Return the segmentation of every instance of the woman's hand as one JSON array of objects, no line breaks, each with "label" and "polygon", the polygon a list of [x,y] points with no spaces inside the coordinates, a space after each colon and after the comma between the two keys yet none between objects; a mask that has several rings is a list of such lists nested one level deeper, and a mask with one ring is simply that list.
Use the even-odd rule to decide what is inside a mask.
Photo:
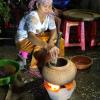
[{"label": "woman's hand", "polygon": [[50,54],[50,62],[56,64],[59,53],[59,48],[55,46],[51,48],[49,52]]},{"label": "woman's hand", "polygon": [[58,57],[59,53],[59,48],[55,46],[51,48],[49,52],[51,57],[51,58]]},{"label": "woman's hand", "polygon": [[49,52],[51,49],[52,48],[56,45],[52,42],[53,43],[44,43],[46,44],[42,47],[44,48]]}]

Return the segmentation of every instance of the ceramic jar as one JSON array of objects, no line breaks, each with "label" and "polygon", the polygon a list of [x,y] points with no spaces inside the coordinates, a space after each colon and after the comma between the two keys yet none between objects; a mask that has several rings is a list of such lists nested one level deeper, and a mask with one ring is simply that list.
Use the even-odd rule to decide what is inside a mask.
[{"label": "ceramic jar", "polygon": [[49,65],[45,65],[42,71],[42,76],[43,74],[44,80],[45,80],[53,84],[62,85],[63,85],[72,81],[72,79],[73,81],[76,75],[77,71],[75,64],[70,60],[62,57],[59,57],[57,60],[57,64],[55,65],[51,64],[48,66]]}]

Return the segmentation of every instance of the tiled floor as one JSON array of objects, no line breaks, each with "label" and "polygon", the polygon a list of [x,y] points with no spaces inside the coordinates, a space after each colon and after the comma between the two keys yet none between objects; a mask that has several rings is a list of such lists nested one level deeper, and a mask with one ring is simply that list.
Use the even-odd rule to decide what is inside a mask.
[{"label": "tiled floor", "polygon": [[[76,55],[86,55],[92,58],[93,59],[93,63],[91,67],[87,70],[83,70],[83,71],[78,70],[76,77],[76,81],[77,85],[76,89],[73,94],[70,100],[100,100],[100,47],[98,46],[94,48],[90,48],[83,52],[84,51],[81,51],[79,47],[66,48],[65,53],[66,54],[65,57],[70,57]],[[44,95],[44,92],[39,84],[41,83],[41,80],[39,80],[34,86],[36,87],[33,89],[33,93],[32,95],[32,92],[30,92],[26,95],[25,93],[21,93],[19,94],[20,98],[18,99],[18,95],[14,95],[14,98],[11,100],[34,100],[33,97],[33,95],[36,92],[36,94],[38,97],[36,100],[50,100],[47,95]],[[0,46],[0,58],[3,58],[14,59],[15,61],[16,57],[17,51],[16,47],[12,45],[10,46],[2,46],[4,45]],[[0,87],[0,100],[4,100],[4,96],[6,95],[7,89],[3,88],[5,87]],[[38,88],[39,90],[39,91],[37,90]],[[45,99],[42,99],[43,98]]]}]

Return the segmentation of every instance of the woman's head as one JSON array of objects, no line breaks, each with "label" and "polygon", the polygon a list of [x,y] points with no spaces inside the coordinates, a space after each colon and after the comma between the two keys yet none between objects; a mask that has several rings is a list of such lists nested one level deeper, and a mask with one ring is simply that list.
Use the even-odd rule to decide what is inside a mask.
[{"label": "woman's head", "polygon": [[36,4],[37,7],[39,11],[40,11],[45,14],[48,14],[52,12],[52,0],[39,0]]},{"label": "woman's head", "polygon": [[52,2],[54,1],[50,0],[31,0],[28,6],[30,9],[34,8],[35,4],[36,4],[37,9],[40,10],[42,10],[40,11],[44,13],[48,13],[52,12]]}]

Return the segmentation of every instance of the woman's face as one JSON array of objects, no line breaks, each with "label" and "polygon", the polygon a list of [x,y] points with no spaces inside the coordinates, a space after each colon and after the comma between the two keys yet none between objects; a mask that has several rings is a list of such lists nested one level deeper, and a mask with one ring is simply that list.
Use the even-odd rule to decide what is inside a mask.
[{"label": "woman's face", "polygon": [[50,4],[44,4],[46,3],[42,4],[44,3],[40,4],[38,7],[38,10],[42,12],[40,13],[47,14],[52,13],[53,9],[52,11],[52,5]]}]

